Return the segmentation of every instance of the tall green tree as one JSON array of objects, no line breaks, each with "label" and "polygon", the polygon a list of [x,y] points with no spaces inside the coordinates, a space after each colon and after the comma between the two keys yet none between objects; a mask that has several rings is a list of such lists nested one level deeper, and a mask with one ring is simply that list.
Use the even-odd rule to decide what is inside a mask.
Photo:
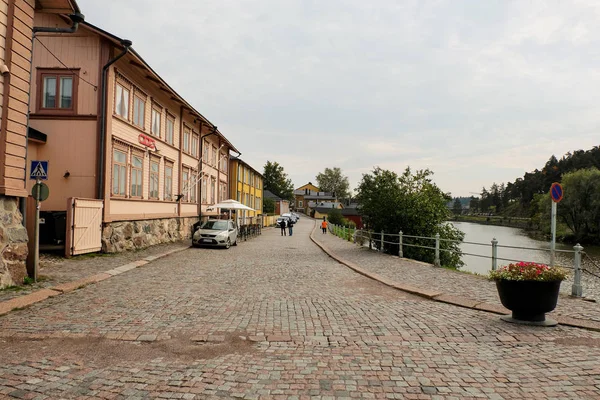
[{"label": "tall green tree", "polygon": [[462,206],[461,202],[459,198],[455,198],[453,205],[453,213],[456,215],[461,215],[462,213]]},{"label": "tall green tree", "polygon": [[[440,247],[449,251],[440,251],[440,259],[443,266],[458,268],[464,265],[460,259],[461,253],[458,243],[463,240],[464,234],[447,222],[450,212],[446,204],[452,200],[450,196],[442,192],[431,180],[432,172],[428,170],[420,170],[413,173],[408,167],[401,176],[392,171],[382,169],[377,167],[370,174],[364,174],[362,179],[357,188],[357,198],[362,215],[369,229],[378,233],[381,231],[396,234],[400,231],[407,235],[433,237],[438,234],[445,239],[450,239],[455,241],[440,241]],[[434,259],[434,250],[408,246],[403,246],[403,252],[406,257],[433,263]],[[414,245],[432,247],[435,243],[430,239],[405,238],[405,243]],[[384,243],[384,251],[397,254],[399,244]],[[397,237],[386,237],[386,241],[398,240]],[[375,241],[377,247],[381,247],[379,241]]]},{"label": "tall green tree", "polygon": [[576,241],[585,242],[596,242],[600,237],[600,170],[596,168],[587,168],[564,174],[562,178],[562,183],[564,194],[563,200],[558,205],[558,214],[561,218],[573,232]]},{"label": "tall green tree", "polygon": [[263,202],[263,212],[269,214],[276,212],[275,211],[275,202],[273,199],[269,198],[265,198]]},{"label": "tall green tree", "polygon": [[335,167],[333,168],[327,168],[316,176],[317,185],[323,192],[333,192],[340,199],[346,199],[350,197],[350,194],[348,177],[344,175],[339,167]]},{"label": "tall green tree", "polygon": [[277,162],[267,161],[264,167],[263,175],[264,177],[264,189],[268,190],[285,200],[294,201],[293,191],[294,189],[291,179],[289,179],[282,166]]}]

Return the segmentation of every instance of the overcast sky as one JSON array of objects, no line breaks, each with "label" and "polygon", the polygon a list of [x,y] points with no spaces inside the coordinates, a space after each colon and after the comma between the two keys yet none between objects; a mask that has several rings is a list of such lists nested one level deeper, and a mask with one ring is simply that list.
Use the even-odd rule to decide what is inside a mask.
[{"label": "overcast sky", "polygon": [[408,166],[414,169],[431,168],[437,185],[456,196],[481,191],[482,186],[511,181],[544,164],[553,153],[559,158],[567,152],[600,144],[600,1],[557,0],[438,1],[362,0],[262,0],[258,1],[202,0],[77,0],[88,21],[120,37],[132,40],[134,48],[173,88],[222,131],[242,153],[241,157],[260,172],[267,160],[278,161],[297,187],[311,180],[326,167],[340,167],[349,177],[352,189],[374,165],[400,172]]}]

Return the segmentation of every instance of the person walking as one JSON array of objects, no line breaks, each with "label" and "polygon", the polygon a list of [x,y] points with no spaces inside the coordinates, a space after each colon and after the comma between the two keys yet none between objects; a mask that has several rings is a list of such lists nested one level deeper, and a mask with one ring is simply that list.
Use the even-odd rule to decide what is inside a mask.
[{"label": "person walking", "polygon": [[323,222],[322,220],[321,226],[323,234],[326,234],[328,223],[329,222],[327,222],[325,217],[323,217]]},{"label": "person walking", "polygon": [[294,222],[291,218],[287,223],[289,231],[289,236],[292,236],[293,234],[293,230]]},{"label": "person walking", "polygon": [[286,236],[286,218],[282,219],[280,223],[281,233],[282,236]]}]

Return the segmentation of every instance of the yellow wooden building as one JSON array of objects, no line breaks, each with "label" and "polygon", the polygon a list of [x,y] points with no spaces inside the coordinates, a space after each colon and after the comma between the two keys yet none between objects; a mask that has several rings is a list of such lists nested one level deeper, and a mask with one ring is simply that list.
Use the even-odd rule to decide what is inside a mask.
[{"label": "yellow wooden building", "polygon": [[[244,218],[249,218],[253,219],[263,213],[263,175],[239,158],[230,157],[230,197],[257,211],[243,211],[239,217]],[[247,223],[255,222],[251,220]]]},{"label": "yellow wooden building", "polygon": [[319,193],[320,189],[314,185],[310,182],[294,190],[294,209],[299,212],[306,212],[307,205],[308,201],[304,197],[307,196],[314,195]]}]

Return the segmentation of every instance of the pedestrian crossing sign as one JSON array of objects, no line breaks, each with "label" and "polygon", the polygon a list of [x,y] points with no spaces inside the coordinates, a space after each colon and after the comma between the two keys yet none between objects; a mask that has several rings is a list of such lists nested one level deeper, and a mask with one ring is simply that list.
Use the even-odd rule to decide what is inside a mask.
[{"label": "pedestrian crossing sign", "polygon": [[31,160],[30,179],[39,180],[48,180],[48,161]]}]

